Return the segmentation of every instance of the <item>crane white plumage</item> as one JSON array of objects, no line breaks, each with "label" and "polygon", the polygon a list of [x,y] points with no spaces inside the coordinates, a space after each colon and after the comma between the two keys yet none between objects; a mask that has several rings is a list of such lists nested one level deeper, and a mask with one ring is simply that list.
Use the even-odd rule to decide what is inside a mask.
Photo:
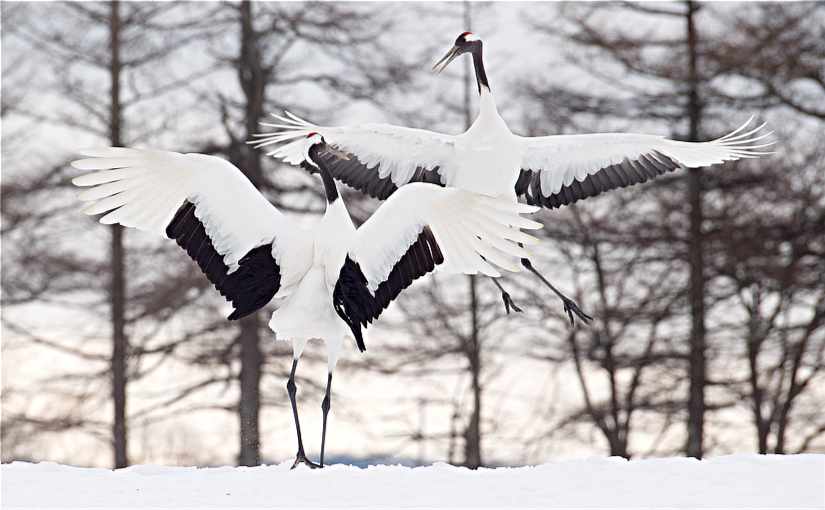
[{"label": "crane white plumage", "polygon": [[379,208],[359,229],[355,228],[324,162],[317,159],[320,152],[329,150],[320,134],[311,134],[302,140],[302,158],[320,172],[329,204],[323,217],[312,229],[300,229],[265,198],[234,164],[214,156],[115,147],[81,152],[86,158],[71,163],[77,169],[93,171],[72,180],[75,185],[89,188],[80,193],[80,199],[88,203],[83,212],[92,215],[103,214],[100,223],[122,225],[160,234],[176,241],[198,265],[219,292],[233,304],[230,320],[244,318],[274,300],[276,307],[269,324],[279,339],[292,341],[294,356],[288,389],[293,408],[299,446],[296,461],[313,466],[304,453],[296,405],[294,377],[298,361],[308,340],[324,340],[328,358],[327,392],[322,407],[324,411],[321,456],[323,460],[332,373],[346,338],[353,337],[361,351],[366,350],[362,332],[413,281],[439,267],[442,271],[500,276],[498,268],[519,270],[509,259],[528,255],[521,244],[535,242],[535,238],[519,230],[540,228],[540,224],[519,216],[536,208],[457,189],[449,189],[425,183],[408,185]]},{"label": "crane white plumage", "polygon": [[[481,39],[469,32],[464,32],[456,40],[453,47],[432,69],[440,73],[453,59],[464,53],[472,54],[480,101],[479,113],[473,124],[463,134],[453,135],[386,124],[368,124],[345,126],[317,126],[289,112],[274,116],[279,122],[261,124],[275,131],[258,134],[252,143],[257,147],[275,146],[267,154],[291,164],[300,164],[302,160],[300,139],[310,132],[319,132],[329,143],[328,149],[320,154],[335,178],[376,198],[385,199],[399,188],[412,182],[427,182],[503,197],[549,208],[557,208],[610,190],[644,182],[679,168],[694,168],[771,154],[765,149],[774,143],[766,140],[772,133],[763,131],[764,124],[751,128],[753,117],[731,133],[715,140],[697,143],[671,140],[662,136],[626,133],[607,133],[524,137],[513,134],[499,114],[488,82],[483,60]],[[589,318],[574,302],[562,294],[537,272],[527,258],[521,262],[560,296],[572,323],[574,313],[586,322]],[[499,285],[507,310],[513,305],[509,296]]]}]

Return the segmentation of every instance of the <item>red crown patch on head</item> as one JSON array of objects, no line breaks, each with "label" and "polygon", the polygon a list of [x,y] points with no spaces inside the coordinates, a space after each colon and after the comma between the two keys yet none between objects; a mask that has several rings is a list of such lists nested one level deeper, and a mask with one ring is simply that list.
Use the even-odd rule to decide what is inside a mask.
[{"label": "red crown patch on head", "polygon": [[472,35],[472,32],[466,31],[468,32],[462,32],[464,33],[460,34],[460,37],[466,37],[468,35]]},{"label": "red crown patch on head", "polygon": [[319,134],[316,132],[311,132],[306,135],[306,138],[309,138],[313,136]]}]

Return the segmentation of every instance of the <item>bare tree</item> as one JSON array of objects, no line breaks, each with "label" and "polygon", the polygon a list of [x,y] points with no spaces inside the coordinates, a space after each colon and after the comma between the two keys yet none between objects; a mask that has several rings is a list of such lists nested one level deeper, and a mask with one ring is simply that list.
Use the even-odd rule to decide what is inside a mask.
[{"label": "bare tree", "polygon": [[[564,359],[572,359],[582,404],[562,413],[560,421],[541,431],[540,438],[550,438],[585,423],[592,423],[607,443],[609,454],[629,458],[633,453],[629,445],[636,432],[650,433],[657,439],[666,433],[679,406],[677,392],[685,380],[675,371],[683,361],[677,341],[665,332],[674,328],[676,309],[685,301],[685,293],[679,285],[679,273],[673,271],[673,262],[662,258],[657,246],[639,235],[647,216],[637,211],[645,196],[636,189],[627,193],[614,195],[599,207],[576,207],[555,216],[544,232],[561,254],[559,263],[582,275],[576,281],[581,301],[594,311],[596,319],[590,327],[559,332],[564,342],[549,344],[545,338],[537,338],[529,356],[557,365]],[[640,415],[651,415],[661,426],[638,425]],[[551,318],[553,312],[542,305],[542,313]],[[657,449],[655,440],[647,449],[647,454]],[[538,296],[531,296],[530,302],[543,303]],[[621,216],[621,223],[613,220]]]},{"label": "bare tree", "polygon": [[[122,5],[115,1],[105,4],[67,4],[54,6],[59,22],[35,22],[40,6],[25,6],[27,22],[17,26],[16,35],[28,45],[31,52],[41,56],[53,66],[52,85],[54,92],[60,93],[63,103],[48,113],[38,104],[16,112],[41,123],[49,123],[106,140],[108,144],[117,146],[151,136],[153,132],[132,129],[127,136],[123,120],[126,110],[160,94],[172,87],[174,83],[151,80],[150,85],[139,93],[135,89],[136,83],[174,51],[185,46],[187,36],[180,24],[163,22],[164,16],[176,17],[174,6],[152,6],[144,4]],[[17,279],[9,280],[4,277],[4,288],[20,303],[41,299],[61,285],[47,276],[66,271],[90,270],[92,274],[108,274],[108,285],[103,290],[108,304],[111,341],[107,372],[92,374],[88,377],[108,377],[112,407],[110,438],[114,467],[128,466],[127,387],[130,375],[129,358],[135,352],[128,337],[126,253],[122,230],[112,226],[108,249],[109,255],[107,264],[92,263],[79,257],[51,252],[36,253],[36,247],[43,245],[45,231],[33,228],[44,223],[55,212],[65,210],[65,203],[51,199],[45,203],[61,202],[60,209],[4,220],[4,234],[15,228],[34,242],[20,250],[36,257],[48,253],[42,288],[33,288]],[[11,209],[15,209],[15,200],[31,200],[31,193],[55,192],[64,185],[66,160],[44,166],[42,173],[20,186],[3,184],[3,198],[12,199]],[[77,291],[83,286],[74,280],[63,291]],[[101,80],[87,81],[82,74],[105,77]],[[82,356],[86,355],[79,349],[67,347],[66,351]],[[98,85],[103,82],[106,93]],[[8,284],[22,284],[13,288]]]},{"label": "bare tree", "polygon": [[[807,153],[800,147],[795,152],[800,155],[790,161],[773,163],[755,162],[748,167],[748,171],[762,177],[765,185],[752,187],[748,192],[726,197],[719,225],[725,245],[714,265],[714,270],[729,289],[728,307],[740,313],[730,314],[725,323],[731,337],[741,345],[745,377],[731,380],[727,386],[741,402],[748,403],[755,428],[757,448],[760,453],[784,453],[792,451],[791,443],[797,444],[796,450],[805,451],[825,429],[820,414],[812,410],[817,406],[816,381],[822,380],[825,361],[825,291],[821,283],[825,251],[821,236],[825,223],[825,185],[820,170],[824,161],[822,149],[814,146]],[[793,144],[783,148],[793,150]]]},{"label": "bare tree", "polygon": [[749,403],[754,423],[758,451],[780,453],[811,448],[824,431],[818,412],[809,410],[817,407],[816,381],[822,376],[822,289],[817,275],[822,274],[822,211],[825,200],[821,179],[822,155],[815,132],[822,129],[825,113],[819,106],[825,93],[825,54],[822,41],[825,12],[821,3],[803,2],[782,8],[773,4],[751,5],[726,13],[725,20],[730,29],[719,50],[708,54],[708,66],[747,80],[748,86],[733,91],[723,83],[713,88],[713,95],[735,107],[759,107],[777,111],[780,125],[777,161],[755,162],[745,168],[755,184],[742,193],[728,195],[719,214],[724,253],[714,269],[730,288],[730,306],[742,312],[726,324],[741,341],[748,377],[729,386],[742,401]]},{"label": "bare tree", "polygon": [[[565,10],[565,23],[559,34],[537,24],[536,28],[570,39],[581,51],[592,53],[592,59],[581,59],[580,67],[592,75],[604,80],[609,88],[617,89],[615,99],[606,94],[583,94],[567,92],[573,98],[571,111],[561,116],[571,116],[578,112],[600,113],[608,118],[662,119],[672,127],[684,125],[684,130],[675,129],[674,138],[699,142],[714,133],[709,126],[722,110],[722,105],[710,102],[709,84],[718,75],[702,61],[718,41],[701,33],[700,11],[710,11],[712,7],[688,2],[658,6],[630,3],[616,4],[597,11],[591,7],[572,6]],[[700,458],[705,453],[704,438],[708,371],[707,318],[710,306],[706,257],[708,253],[706,202],[708,183],[701,169],[691,169],[680,177],[686,181],[682,196],[671,196],[666,217],[673,217],[686,209],[680,203],[687,203],[684,233],[678,231],[675,238],[684,243],[684,251],[678,250],[674,255],[681,258],[685,268],[688,310],[690,324],[685,361],[687,374],[686,425],[685,453]],[[603,23],[613,13],[643,19],[640,23],[667,24],[672,28],[666,34],[634,33],[609,28]],[[660,224],[661,240],[669,244],[675,239],[667,231],[677,225]],[[539,92],[533,87],[526,91],[539,101],[555,91]],[[609,74],[604,68],[625,74],[618,80],[618,74]]]},{"label": "bare tree", "polygon": [[[800,4],[786,12],[774,6],[753,6],[758,13],[688,2],[657,6],[629,2],[596,9],[585,6],[566,6],[562,28],[544,31],[574,42],[577,66],[605,83],[605,90],[585,93],[560,86],[547,90],[529,84],[524,91],[544,108],[530,120],[550,118],[557,130],[580,129],[601,116],[601,123],[613,126],[625,119],[667,121],[671,126],[686,125],[685,130],[675,130],[676,137],[693,141],[712,138],[724,131],[717,120],[722,115],[733,118],[732,108],[788,106],[814,118],[805,95],[786,92],[809,80],[815,85],[822,58],[816,51],[821,25],[812,20],[823,11],[811,4]],[[777,192],[776,184],[764,173],[750,171],[748,164],[735,164],[735,172],[689,171],[682,178],[674,176],[646,186],[651,196],[636,205],[650,219],[638,221],[632,211],[621,212],[622,222],[634,226],[639,233],[633,243],[652,243],[657,261],[670,261],[672,275],[683,275],[685,280],[672,282],[673,287],[687,289],[682,301],[673,301],[672,310],[676,316],[685,314],[690,318],[686,352],[675,345],[667,357],[656,362],[668,367],[680,359],[686,364],[686,454],[701,457],[706,450],[704,416],[707,411],[732,405],[737,401],[717,398],[709,403],[705,396],[707,386],[739,385],[736,378],[710,372],[709,362],[726,368],[732,361],[723,347],[710,345],[707,338],[725,338],[731,325],[726,319],[731,306],[730,274],[719,272],[720,259],[735,265],[749,285],[759,279],[757,267],[749,266],[740,245],[733,244],[732,227],[725,226],[735,217],[726,204]],[[786,309],[799,293],[808,296],[803,283],[795,282],[793,288],[769,298],[764,289],[747,298],[746,315],[758,314],[754,323],[782,321]],[[768,356],[779,388],[793,387],[782,367],[794,373],[793,355]],[[609,27],[604,21],[619,12],[652,29],[631,33]],[[747,393],[763,402],[765,367],[751,366],[752,379]],[[766,432],[780,415],[759,404],[760,450],[764,450]],[[778,242],[779,228],[762,229],[755,223],[752,229],[738,232],[760,242]],[[750,332],[746,358],[759,359],[766,332],[759,328],[760,333]],[[715,29],[700,20],[709,16],[729,20],[735,31]],[[730,87],[727,79],[745,76],[757,83],[757,88]],[[815,306],[810,304],[806,315],[815,339],[818,320]],[[790,207],[801,199],[787,186],[781,198]],[[598,235],[621,230],[617,224],[598,224]],[[783,221],[777,213],[760,209],[764,222]],[[787,171],[791,175],[809,163],[796,160]],[[777,252],[769,260],[778,267],[786,265]],[[662,409],[666,423],[674,406],[669,402]],[[784,353],[795,353],[797,348],[779,342]],[[581,205],[583,211],[599,210],[596,204]],[[681,327],[678,321],[668,331],[678,335]],[[670,26],[668,31],[653,31],[652,26]],[[793,58],[782,58],[788,47],[792,47]],[[817,357],[805,350],[809,364]],[[774,395],[779,410],[784,399]],[[796,152],[805,144],[795,140]],[[772,319],[765,306],[778,315]],[[781,327],[767,328],[773,334]],[[582,60],[580,51],[591,56]],[[613,281],[609,292],[617,292]]]}]

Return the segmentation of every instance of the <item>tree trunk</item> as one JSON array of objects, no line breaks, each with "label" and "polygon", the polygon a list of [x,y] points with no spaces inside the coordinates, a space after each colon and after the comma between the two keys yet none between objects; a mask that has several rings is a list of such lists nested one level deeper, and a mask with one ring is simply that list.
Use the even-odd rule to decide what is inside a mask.
[{"label": "tree trunk", "polygon": [[[689,359],[689,387],[686,454],[700,459],[704,455],[703,442],[705,403],[706,359],[705,304],[705,288],[702,223],[703,219],[701,177],[701,169],[689,169],[687,177],[690,209],[689,260],[690,275],[689,298],[691,314],[691,325]],[[697,36],[694,24],[694,14],[697,8],[693,1],[688,1],[686,14],[689,75],[689,98],[688,105],[689,127],[688,141],[699,141],[699,129],[702,105],[699,99],[697,65]]]},{"label": "tree trunk", "polygon": [[627,447],[627,441],[622,438],[619,429],[614,429],[608,437],[610,451],[610,455],[621,457],[628,459],[630,458]]},{"label": "tree trunk", "polygon": [[259,412],[260,408],[260,383],[263,358],[260,347],[259,338],[258,313],[242,319],[240,326],[240,349],[241,367],[239,376],[240,390],[239,412],[240,436],[240,446],[238,464],[246,466],[255,466],[260,464]]},{"label": "tree trunk", "polygon": [[464,435],[465,443],[465,455],[464,466],[474,469],[482,466],[481,449],[481,410],[482,390],[480,380],[481,365],[478,324],[477,282],[475,276],[469,276],[471,303],[471,334],[466,349],[471,375],[471,385],[473,397],[473,409]]},{"label": "tree trunk", "polygon": [[[775,437],[775,444],[773,453],[778,454],[785,454],[786,432],[791,419],[787,413],[781,413],[781,415],[777,421]],[[766,454],[767,452],[767,440],[766,442]]]},{"label": "tree trunk", "polygon": [[751,394],[751,405],[755,427],[757,432],[758,450],[761,455],[767,453],[770,428],[770,420],[763,416],[763,409],[764,397],[759,378],[760,371],[759,356],[763,342],[759,330],[758,312],[760,305],[759,293],[754,292],[753,310],[749,322],[747,344],[747,352],[749,372],[749,382]]},{"label": "tree trunk", "polygon": [[[111,268],[110,283],[110,295],[112,334],[112,348],[111,365],[113,412],[112,437],[115,469],[128,466],[127,429],[126,409],[127,403],[127,370],[128,342],[125,331],[125,298],[126,291],[123,228],[114,224],[111,228],[110,263]],[[120,55],[120,6],[117,0],[110,2],[110,77],[111,81],[110,118],[110,141],[112,146],[121,146],[121,142]]]},{"label": "tree trunk", "polygon": [[[252,466],[260,464],[259,412],[260,408],[260,384],[264,360],[260,345],[259,312],[241,320],[239,338],[241,367],[239,376],[240,392],[240,399],[238,407],[239,418],[240,444],[238,459],[240,465]],[[262,69],[261,57],[257,44],[257,35],[254,28],[251,2],[245,1],[240,4],[241,26],[241,43],[238,76],[245,98],[245,140],[252,139],[251,134],[256,132],[263,110],[265,79]],[[233,162],[239,166],[254,185],[260,188],[262,181],[262,172],[259,152],[244,145],[230,152],[240,154],[240,161]]]},{"label": "tree trunk", "polygon": [[[471,332],[468,344],[465,348],[471,373],[471,385],[473,397],[473,406],[470,418],[464,433],[464,466],[474,469],[482,466],[481,447],[481,420],[482,390],[480,381],[481,371],[481,358],[479,336],[477,286],[477,280],[475,276],[469,276],[470,298]],[[469,59],[465,59],[463,108],[464,112],[465,129],[471,125],[472,115],[470,103],[473,90],[474,76],[471,68]],[[469,2],[465,0],[463,4],[463,14],[464,30],[471,30],[471,7]]]}]

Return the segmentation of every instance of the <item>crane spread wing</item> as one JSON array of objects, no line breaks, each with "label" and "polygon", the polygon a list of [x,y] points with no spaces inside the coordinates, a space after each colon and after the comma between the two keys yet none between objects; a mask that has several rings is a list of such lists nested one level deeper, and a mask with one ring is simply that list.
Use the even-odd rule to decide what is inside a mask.
[{"label": "crane spread wing", "polygon": [[72,179],[75,185],[88,188],[80,193],[79,199],[87,203],[84,212],[90,215],[104,214],[99,221],[105,224],[119,224],[165,235],[178,243],[199,266],[217,290],[233,304],[232,320],[248,315],[266,305],[282,286],[298,278],[307,268],[301,252],[310,248],[301,234],[254,186],[233,164],[214,156],[112,147],[81,152],[86,158],[72,162],[74,168],[94,171]]},{"label": "crane spread wing", "polygon": [[716,140],[698,143],[671,140],[660,136],[624,133],[569,135],[524,138],[526,146],[522,162],[521,172],[516,184],[516,194],[525,197],[528,203],[551,208],[558,208],[609,190],[643,182],[679,168],[696,168],[744,158],[753,158],[768,154],[764,149],[774,143],[763,141],[773,133],[759,133],[765,124],[748,130],[752,117],[738,129]]},{"label": "crane spread wing", "polygon": [[436,266],[449,273],[482,274],[495,277],[500,276],[496,266],[513,271],[521,269],[516,259],[529,256],[518,243],[532,244],[536,239],[520,230],[540,228],[540,224],[518,215],[536,211],[535,207],[502,199],[497,199],[454,188],[442,188],[428,183],[414,183],[403,187],[378,209],[357,231],[350,245],[333,292],[333,302],[337,312],[351,328],[360,348],[365,350],[360,329],[377,318],[393,299],[416,279],[434,270]]},{"label": "crane spread wing", "polygon": [[[399,187],[411,182],[425,182],[444,185],[447,181],[448,173],[454,171],[454,137],[430,131],[384,124],[368,124],[336,127],[316,126],[286,111],[284,116],[273,115],[280,123],[261,123],[275,131],[256,135],[256,140],[249,142],[258,147],[276,146],[266,154],[294,165],[301,165],[304,161],[303,140],[308,134],[316,132],[322,135],[332,150],[325,148],[319,153],[333,177],[356,189],[381,200],[386,199]],[[312,171],[315,167],[306,167]]]}]

